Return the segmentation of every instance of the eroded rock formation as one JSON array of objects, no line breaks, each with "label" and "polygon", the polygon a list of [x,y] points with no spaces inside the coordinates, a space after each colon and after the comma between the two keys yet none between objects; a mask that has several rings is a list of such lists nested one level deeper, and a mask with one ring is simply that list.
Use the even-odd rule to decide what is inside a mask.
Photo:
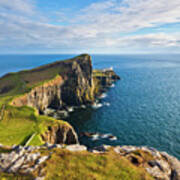
[{"label": "eroded rock formation", "polygon": [[42,139],[46,142],[50,143],[51,144],[76,144],[80,143],[78,141],[78,137],[76,133],[73,128],[69,125],[64,125],[56,124],[58,125],[49,126],[47,131],[43,134],[42,135]]}]

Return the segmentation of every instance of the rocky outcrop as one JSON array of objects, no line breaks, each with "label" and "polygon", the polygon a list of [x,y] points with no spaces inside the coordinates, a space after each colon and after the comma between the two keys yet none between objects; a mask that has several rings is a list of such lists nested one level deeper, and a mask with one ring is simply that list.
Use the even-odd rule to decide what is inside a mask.
[{"label": "rocky outcrop", "polygon": [[78,141],[78,137],[76,133],[73,128],[69,125],[63,124],[64,125],[60,124],[56,124],[56,125],[49,126],[47,131],[43,134],[41,135],[43,140],[46,142],[50,143],[51,144],[76,144],[80,143]]},{"label": "rocky outcrop", "polygon": [[[155,149],[146,147],[124,146],[118,146],[114,147],[107,145],[103,145],[89,150],[92,154],[88,154],[90,155],[97,154],[102,155],[100,154],[106,155],[103,153],[114,153],[118,156],[125,158],[138,168],[146,170],[154,179],[159,180],[180,180],[180,161],[174,157],[167,154],[168,153],[158,151]],[[34,173],[36,170],[36,177],[44,178],[46,174],[42,171],[44,170],[42,164],[49,160],[54,153],[57,153],[53,149],[67,150],[72,152],[87,151],[87,147],[82,145],[67,145],[69,146],[57,145],[56,144],[52,145],[47,143],[42,146],[33,146],[35,147],[30,146],[24,147],[20,146],[14,147],[9,147],[8,152],[2,153],[0,155],[0,172],[6,172],[16,174],[21,174]],[[47,152],[43,154],[42,152]]]},{"label": "rocky outcrop", "polygon": [[174,157],[164,152],[157,151],[156,149],[152,148],[145,147],[125,146],[118,146],[114,148],[114,151],[122,156],[126,157],[135,165],[139,167],[143,167],[147,172],[157,180],[180,180],[180,161]]},{"label": "rocky outcrop", "polygon": [[105,92],[107,88],[113,86],[114,83],[118,80],[120,80],[120,77],[116,74],[112,68],[108,69],[98,70],[93,70],[93,88],[94,96],[98,96],[104,92]]}]

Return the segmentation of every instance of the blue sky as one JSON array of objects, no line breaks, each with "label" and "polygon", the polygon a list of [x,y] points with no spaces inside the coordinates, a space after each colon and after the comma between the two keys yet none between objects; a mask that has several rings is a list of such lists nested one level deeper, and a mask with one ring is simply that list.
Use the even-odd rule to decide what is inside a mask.
[{"label": "blue sky", "polygon": [[106,53],[110,54],[131,53],[180,53],[180,0],[171,0],[173,1],[162,0],[80,0],[0,0],[0,54],[17,53],[60,53]]}]

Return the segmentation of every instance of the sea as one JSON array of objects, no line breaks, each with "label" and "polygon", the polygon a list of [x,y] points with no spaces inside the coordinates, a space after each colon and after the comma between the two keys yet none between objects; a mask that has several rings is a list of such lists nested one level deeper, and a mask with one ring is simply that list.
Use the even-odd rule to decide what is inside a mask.
[{"label": "sea", "polygon": [[[100,69],[112,67],[121,78],[121,80],[116,82],[112,87],[109,87],[106,93],[99,101],[100,106],[95,107],[90,107],[79,109],[71,113],[67,120],[72,124],[79,135],[83,132],[90,132],[104,134],[111,134],[118,138],[114,140],[106,139],[108,138],[94,139],[80,136],[80,142],[90,147],[103,144],[116,145],[129,145],[153,147],[161,151],[165,151],[175,156],[180,159],[180,55],[176,54],[145,54],[139,55],[92,55],[93,65],[95,69]],[[53,55],[0,55],[0,76],[1,76],[9,72],[15,72],[20,70],[29,69],[59,60],[73,57],[76,55],[60,55],[57,54]]]}]

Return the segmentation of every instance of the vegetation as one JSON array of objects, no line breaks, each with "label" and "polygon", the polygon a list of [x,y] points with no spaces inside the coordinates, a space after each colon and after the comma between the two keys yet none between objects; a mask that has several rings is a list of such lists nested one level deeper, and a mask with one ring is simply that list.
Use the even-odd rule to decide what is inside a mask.
[{"label": "vegetation", "polygon": [[34,176],[30,175],[17,175],[5,173],[1,173],[0,176],[0,180],[34,180]]},{"label": "vegetation", "polygon": [[[43,167],[46,173],[45,174],[46,180],[52,179],[57,180],[61,179],[64,180],[106,180],[108,179],[115,180],[152,180],[153,178],[149,176],[143,168],[137,167],[131,163],[128,159],[119,155],[112,151],[102,154],[95,154],[88,152],[71,152],[64,150],[58,149],[54,150],[50,159],[46,163]],[[43,152],[47,154],[47,151]]]}]

